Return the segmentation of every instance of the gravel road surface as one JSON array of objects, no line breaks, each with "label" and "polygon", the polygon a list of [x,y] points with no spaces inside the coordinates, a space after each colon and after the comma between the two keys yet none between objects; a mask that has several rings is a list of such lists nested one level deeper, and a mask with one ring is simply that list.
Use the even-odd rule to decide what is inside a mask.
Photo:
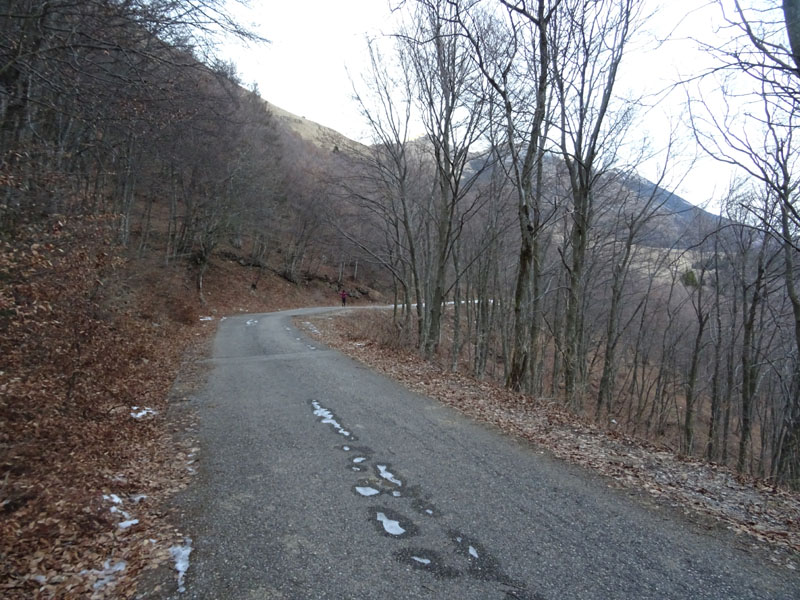
[{"label": "gravel road surface", "polygon": [[215,599],[538,599],[677,599],[800,598],[800,575],[748,551],[722,528],[705,529],[672,511],[646,505],[622,491],[609,488],[601,478],[565,464],[408,390],[306,337],[292,325],[292,318],[321,310],[307,309],[276,313],[238,316],[220,322],[207,387],[192,401],[198,416],[199,459],[195,481],[178,499],[179,524],[193,542],[182,594],[171,581],[169,597]]}]

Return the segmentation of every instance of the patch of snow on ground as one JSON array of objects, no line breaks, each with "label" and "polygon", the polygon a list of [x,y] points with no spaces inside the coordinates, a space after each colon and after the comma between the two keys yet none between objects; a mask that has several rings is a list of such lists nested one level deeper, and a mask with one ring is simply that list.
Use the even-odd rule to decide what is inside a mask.
[{"label": "patch of snow on ground", "polygon": [[130,519],[120,522],[118,525],[119,528],[125,530],[123,529],[127,529],[130,527],[139,523],[139,519]]},{"label": "patch of snow on ground", "polygon": [[191,538],[186,537],[184,545],[175,545],[170,548],[170,554],[175,562],[175,568],[178,573],[178,592],[181,593],[185,592],[185,588],[184,583],[185,575],[189,567],[189,555],[192,553]]},{"label": "patch of snow on ground", "polygon": [[312,405],[314,409],[313,414],[316,416],[321,418],[321,423],[331,425],[340,435],[349,436],[350,432],[344,429],[339,422],[335,420],[331,411],[321,406],[317,401],[313,401]]},{"label": "patch of snow on ground", "polygon": [[381,477],[399,486],[402,486],[402,482],[398,479],[390,472],[387,469],[387,465],[377,465],[378,470]]},{"label": "patch of snow on ground", "polygon": [[392,535],[402,535],[406,530],[400,526],[399,521],[390,519],[382,512],[377,512],[377,520],[382,522],[385,531]]},{"label": "patch of snow on ground", "polygon": [[198,319],[201,321],[213,321],[214,319],[214,317],[210,316],[202,316]]},{"label": "patch of snow on ground", "polygon": [[249,319],[246,323],[247,326],[252,326],[258,324],[258,320],[254,319]]},{"label": "patch of snow on ground", "polygon": [[127,566],[126,561],[122,560],[112,563],[111,559],[104,561],[102,570],[97,570],[93,569],[80,571],[80,575],[92,575],[97,576],[97,579],[93,585],[93,589],[96,591],[105,587],[113,582],[115,574],[122,572]]},{"label": "patch of snow on ground", "polygon": [[147,416],[153,416],[157,414],[157,411],[151,408],[147,407],[132,406],[130,415],[135,419],[141,419]]},{"label": "patch of snow on ground", "polygon": [[125,519],[129,519],[131,518],[130,514],[116,506],[112,506],[110,510],[111,513],[117,513],[121,515]]},{"label": "patch of snow on ground", "polygon": [[303,322],[303,324],[306,328],[314,334],[317,335],[321,335],[321,333],[313,324],[308,321]]},{"label": "patch of snow on ground", "polygon": [[115,504],[121,504],[122,502],[121,498],[115,494],[110,494],[108,495],[104,494],[102,499],[113,502]]}]

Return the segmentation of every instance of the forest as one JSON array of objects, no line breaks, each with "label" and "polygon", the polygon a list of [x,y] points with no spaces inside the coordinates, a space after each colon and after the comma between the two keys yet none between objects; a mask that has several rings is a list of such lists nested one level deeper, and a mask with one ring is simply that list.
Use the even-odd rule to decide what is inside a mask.
[{"label": "forest", "polygon": [[798,112],[800,41],[796,2],[772,3],[763,11],[739,1],[718,3],[731,37],[726,46],[702,48],[714,57],[716,67],[691,82],[675,82],[688,88],[685,126],[703,151],[721,162],[738,166],[742,173],[721,203],[720,217],[695,208],[668,190],[671,155],[663,153],[658,181],[646,181],[636,172],[653,150],[636,134],[642,99],[617,95],[619,72],[650,16],[647,4],[629,0],[421,1],[405,4],[405,19],[389,42],[374,40],[369,47],[371,68],[356,86],[357,100],[374,137],[371,145],[340,159],[347,176],[334,184],[338,198],[358,217],[338,229],[366,255],[391,273],[396,307],[393,319],[397,333],[427,358],[476,376],[502,379],[507,387],[611,427],[667,445],[677,453],[731,466],[741,473],[796,487],[800,482],[800,304],[797,292],[798,270],[797,154],[792,135]]},{"label": "forest", "polygon": [[[618,73],[649,15],[647,3],[630,0],[417,0],[401,3],[402,27],[368,46],[370,68],[355,82],[356,98],[373,139],[366,145],[333,135],[304,139],[273,114],[257,89],[244,89],[233,65],[214,58],[214,36],[231,35],[258,42],[258,36],[237,24],[217,1],[13,0],[0,9],[0,232],[3,248],[1,330],[8,333],[41,307],[19,291],[19,248],[69,218],[96,225],[126,260],[190,272],[195,289],[180,292],[203,299],[205,277],[215,255],[230,254],[252,270],[253,290],[268,269],[292,282],[349,269],[393,297],[392,325],[396,340],[415,346],[422,357],[478,378],[496,378],[509,388],[623,431],[784,486],[800,487],[800,297],[797,290],[799,253],[794,125],[800,106],[800,16],[795,2],[773,2],[761,11],[739,0],[719,2],[732,34],[729,45],[706,49],[718,66],[693,83],[713,89],[729,110],[720,112],[706,94],[688,95],[686,116],[693,138],[708,155],[742,170],[715,216],[690,205],[669,191],[669,154],[663,159],[661,179],[649,182],[636,172],[651,150],[635,135],[640,101],[617,94]],[[84,237],[58,251],[78,258]],[[98,291],[87,278],[86,297]]]}]

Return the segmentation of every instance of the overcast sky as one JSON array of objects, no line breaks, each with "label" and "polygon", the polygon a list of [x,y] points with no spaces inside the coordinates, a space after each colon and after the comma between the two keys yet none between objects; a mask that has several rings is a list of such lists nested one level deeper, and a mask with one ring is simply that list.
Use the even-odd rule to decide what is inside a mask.
[{"label": "overcast sky", "polygon": [[[391,31],[392,14],[387,0],[305,0],[301,2],[288,2],[284,0],[253,0],[250,11],[239,14],[240,20],[249,24],[270,40],[271,44],[247,47],[228,46],[222,51],[226,58],[234,61],[244,84],[257,83],[261,96],[279,107],[334,129],[353,139],[366,139],[366,131],[352,97],[352,87],[348,73],[357,81],[364,64],[366,36],[376,36]],[[661,90],[680,77],[697,71],[708,59],[695,51],[696,44],[691,38],[710,40],[716,36],[717,8],[692,0],[645,0],[648,10],[661,5],[659,16],[650,22],[647,39],[641,37],[637,47],[624,59],[620,91],[628,87],[636,92]],[[674,182],[680,195],[696,204],[701,204],[726,191],[732,173],[707,159],[701,159],[682,183]],[[670,127],[685,121],[684,93],[676,91],[658,107],[648,110],[637,123],[636,133],[650,136],[656,145],[662,143]],[[666,37],[670,32],[673,40],[655,49],[654,40]],[[685,157],[683,165],[694,155],[691,143],[684,144]],[[654,179],[657,166],[653,165],[643,175]],[[673,180],[678,179],[682,167],[676,163]]]}]

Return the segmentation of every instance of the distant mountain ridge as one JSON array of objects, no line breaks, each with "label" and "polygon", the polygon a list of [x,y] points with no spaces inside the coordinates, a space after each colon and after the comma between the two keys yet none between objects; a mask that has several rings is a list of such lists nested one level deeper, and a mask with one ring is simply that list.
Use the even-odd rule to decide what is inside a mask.
[{"label": "distant mountain ridge", "polygon": [[[660,207],[651,221],[644,226],[640,236],[641,243],[651,247],[685,249],[695,245],[700,242],[707,233],[720,224],[720,217],[692,204],[677,194],[660,187],[655,183],[642,176],[625,176],[623,187],[634,193],[643,203],[652,197],[654,206]],[[325,151],[349,150],[363,152],[367,147],[333,129],[292,113],[265,100],[266,107],[284,130]],[[470,159],[465,176],[483,169],[486,157],[477,157]],[[559,169],[560,159],[551,157],[552,168]],[[419,139],[409,142],[416,145],[426,145],[425,139]],[[642,206],[633,203],[631,213]],[[721,218],[722,224],[730,223],[728,219]]]},{"label": "distant mountain ridge", "polygon": [[730,220],[711,213],[689,202],[676,193],[666,190],[643,176],[636,176],[626,185],[644,201],[652,197],[654,206],[659,207],[653,223],[645,228],[643,239],[649,245],[655,247],[687,248],[700,243],[705,235],[721,225],[730,224]]},{"label": "distant mountain ridge", "polygon": [[333,129],[292,113],[267,101],[264,101],[267,109],[275,118],[277,122],[302,139],[312,143],[324,149],[333,150],[338,147],[340,149],[348,148],[352,149],[363,148],[362,144],[353,140]]}]

